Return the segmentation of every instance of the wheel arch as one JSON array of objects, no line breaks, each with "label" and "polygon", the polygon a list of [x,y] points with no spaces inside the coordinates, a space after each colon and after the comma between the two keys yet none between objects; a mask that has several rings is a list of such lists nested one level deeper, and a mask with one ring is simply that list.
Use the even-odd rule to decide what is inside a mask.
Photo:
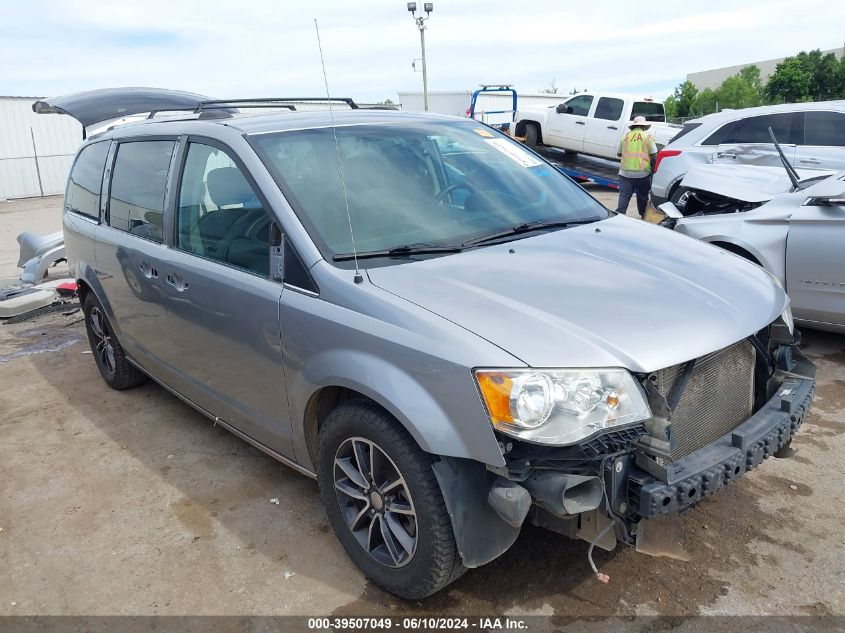
[{"label": "wheel arch", "polygon": [[303,432],[308,453],[308,458],[312,464],[316,465],[317,444],[319,429],[329,414],[343,402],[354,399],[365,399],[380,405],[375,400],[360,392],[350,388],[337,385],[333,385],[320,388],[311,395],[305,407],[303,421]]},{"label": "wheel arch", "polygon": [[739,244],[729,240],[720,238],[707,241],[711,244],[717,246],[735,254],[745,258],[754,263],[765,268],[759,253],[755,253],[753,249],[747,245]]},{"label": "wheel arch", "polygon": [[77,291],[80,301],[80,305],[84,305],[85,298],[91,292],[103,308],[113,330],[116,335],[120,338],[121,332],[119,322],[115,319],[112,307],[97,277],[96,272],[92,266],[81,263],[78,265],[76,279]]},{"label": "wheel arch", "polygon": [[[367,353],[346,349],[322,354],[309,360],[309,368],[287,384],[294,428],[293,433],[297,460],[310,469],[315,463],[319,428],[331,411],[347,399],[362,398],[370,400],[390,414],[407,431],[422,450],[434,455],[467,458],[483,463],[499,466],[504,465],[504,459],[492,428],[480,400],[468,400],[460,394],[477,394],[471,374],[467,372],[465,381],[453,375],[448,381],[449,386],[436,394],[414,375],[380,357]],[[451,407],[441,407],[440,400],[451,402],[456,398],[462,401]]]},{"label": "wheel arch", "polygon": [[528,124],[534,124],[537,128],[538,134],[538,138],[537,142],[542,144],[543,134],[543,128],[542,124],[538,121],[531,119],[522,119],[516,123],[514,134],[516,136],[523,136],[523,135]]}]

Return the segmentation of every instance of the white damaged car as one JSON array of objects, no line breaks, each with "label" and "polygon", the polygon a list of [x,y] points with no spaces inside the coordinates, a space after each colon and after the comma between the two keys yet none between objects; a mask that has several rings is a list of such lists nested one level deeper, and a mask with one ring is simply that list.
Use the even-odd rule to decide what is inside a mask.
[{"label": "white damaged car", "polygon": [[790,297],[794,318],[799,324],[816,329],[845,332],[845,172],[796,171],[782,155],[783,167],[702,165],[692,168],[683,179],[680,193],[674,202],[666,202],[659,207],[666,217],[661,223],[681,233],[721,247],[760,265],[780,281]]}]

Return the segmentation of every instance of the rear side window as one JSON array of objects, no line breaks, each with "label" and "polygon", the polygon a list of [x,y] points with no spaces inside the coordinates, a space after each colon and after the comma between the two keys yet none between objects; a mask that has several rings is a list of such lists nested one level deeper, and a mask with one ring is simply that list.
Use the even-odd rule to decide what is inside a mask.
[{"label": "rear side window", "polygon": [[638,101],[633,104],[631,120],[638,116],[643,116],[647,121],[656,122],[665,122],[665,116],[664,107],[662,103],[650,101]]},{"label": "rear side window", "polygon": [[726,124],[721,127],[714,132],[701,143],[703,145],[718,145],[722,143],[733,142],[727,139],[733,139],[733,133],[736,128],[742,121],[733,121]]},{"label": "rear side window", "polygon": [[616,121],[621,118],[624,105],[624,101],[616,98],[603,97],[598,100],[594,118]]},{"label": "rear side window", "polygon": [[64,204],[65,211],[71,211],[97,220],[100,216],[101,187],[104,167],[110,144],[109,142],[99,142],[85,147],[80,153],[75,162],[69,178]]},{"label": "rear side window", "polygon": [[811,146],[828,146],[845,147],[845,114],[834,112],[805,112],[805,135],[804,144]]},{"label": "rear side window", "polygon": [[673,143],[677,141],[684,136],[697,128],[701,126],[701,123],[685,123],[679,133],[672,138],[670,142]]},{"label": "rear side window", "polygon": [[800,144],[803,140],[803,113],[783,113],[750,117],[737,122],[728,138],[723,139],[720,143],[745,144],[771,144],[771,139],[768,132],[768,127],[772,128],[778,142],[782,144]]},{"label": "rear side window", "polygon": [[109,226],[161,243],[163,234],[163,217],[165,194],[168,173],[175,141],[136,141],[119,144],[112,178],[109,205]]}]

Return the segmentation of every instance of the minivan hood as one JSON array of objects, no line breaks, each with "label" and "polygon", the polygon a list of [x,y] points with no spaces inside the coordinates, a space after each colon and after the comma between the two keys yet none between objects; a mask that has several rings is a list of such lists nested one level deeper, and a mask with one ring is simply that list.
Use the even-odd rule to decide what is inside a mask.
[{"label": "minivan hood", "polygon": [[760,330],[775,319],[787,306],[786,295],[763,269],[721,249],[651,224],[619,216],[608,220],[433,259],[367,270],[370,279],[375,285],[448,319],[498,346],[532,367],[625,367],[633,371],[652,372],[722,348]]}]

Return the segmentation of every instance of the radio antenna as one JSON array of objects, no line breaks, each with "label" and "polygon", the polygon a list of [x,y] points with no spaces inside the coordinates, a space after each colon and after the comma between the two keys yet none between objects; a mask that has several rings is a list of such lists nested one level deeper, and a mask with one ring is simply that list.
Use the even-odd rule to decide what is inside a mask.
[{"label": "radio antenna", "polygon": [[347,191],[335,123],[333,113],[333,108],[329,90],[317,19],[315,17],[314,22],[321,62],[322,70],[328,103],[332,130],[334,138],[338,166],[344,198],[352,247],[355,271],[354,280],[356,284],[362,283],[363,279],[358,266],[358,259],[352,223]]}]

